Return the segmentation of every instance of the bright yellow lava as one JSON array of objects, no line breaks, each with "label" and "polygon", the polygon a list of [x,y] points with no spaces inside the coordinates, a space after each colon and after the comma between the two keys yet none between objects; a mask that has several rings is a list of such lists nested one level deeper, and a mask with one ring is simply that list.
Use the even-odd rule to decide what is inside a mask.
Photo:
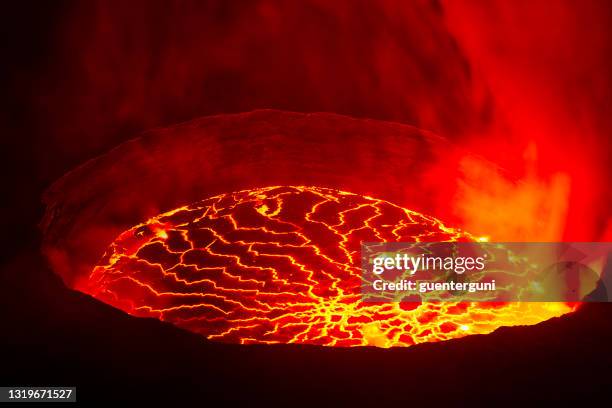
[{"label": "bright yellow lava", "polygon": [[121,234],[109,248],[103,259],[80,289],[133,315],[158,318],[217,341],[243,343],[296,343],[332,346],[407,346],[420,343],[446,340],[473,334],[487,334],[502,326],[531,325],[570,312],[573,308],[563,303],[391,303],[377,304],[360,302],[360,242],[470,241],[485,240],[443,225],[439,220],[395,205],[386,201],[325,188],[290,186],[261,188],[216,196],[160,215]]}]

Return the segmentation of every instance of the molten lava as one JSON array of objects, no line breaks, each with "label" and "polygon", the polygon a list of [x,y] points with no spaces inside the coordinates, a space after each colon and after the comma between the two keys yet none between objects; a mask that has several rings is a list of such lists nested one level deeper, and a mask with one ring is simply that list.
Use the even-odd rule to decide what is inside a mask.
[{"label": "molten lava", "polygon": [[216,196],[160,215],[121,234],[110,247],[102,260],[79,289],[132,315],[158,318],[217,341],[241,343],[297,343],[333,346],[407,346],[419,343],[445,340],[478,333],[489,333],[501,326],[533,324],[571,311],[571,306],[559,303],[394,303],[376,304],[360,302],[361,267],[360,246],[361,241],[471,241],[477,238],[459,230],[446,227],[437,219],[408,210],[383,200],[330,189],[314,187],[267,187]]}]

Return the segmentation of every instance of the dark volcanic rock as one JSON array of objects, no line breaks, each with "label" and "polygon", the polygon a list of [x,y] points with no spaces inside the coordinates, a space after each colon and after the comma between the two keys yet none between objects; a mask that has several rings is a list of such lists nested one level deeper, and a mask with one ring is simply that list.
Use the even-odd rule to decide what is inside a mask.
[{"label": "dark volcanic rock", "polygon": [[502,328],[491,334],[405,348],[383,349],[365,347],[345,349],[295,345],[249,346],[210,343],[197,336],[156,320],[130,317],[81,293],[68,290],[35,252],[24,253],[2,270],[3,286],[15,289],[2,297],[3,328],[11,336],[3,336],[1,382],[5,385],[77,385],[79,400],[172,401],[242,400],[252,404],[265,401],[296,403],[312,402],[323,406],[330,401],[383,404],[399,400],[408,403],[452,403],[463,405],[470,401],[479,401],[487,405],[523,401],[591,401],[598,397],[605,399],[612,383],[609,369],[612,363],[612,309],[610,304],[587,303],[575,313],[528,327]]},{"label": "dark volcanic rock", "polygon": [[388,200],[399,205],[445,219],[450,213],[448,203],[454,192],[459,151],[443,139],[430,133],[402,124],[355,118],[327,113],[308,114],[266,110],[248,113],[207,117],[169,128],[152,130],[75,169],[53,184],[44,195],[47,209],[44,221],[44,247],[55,271],[59,272],[69,286],[73,286],[75,277],[89,273],[116,236],[125,230],[162,212],[218,194],[258,187],[281,185],[302,185],[328,187]]}]

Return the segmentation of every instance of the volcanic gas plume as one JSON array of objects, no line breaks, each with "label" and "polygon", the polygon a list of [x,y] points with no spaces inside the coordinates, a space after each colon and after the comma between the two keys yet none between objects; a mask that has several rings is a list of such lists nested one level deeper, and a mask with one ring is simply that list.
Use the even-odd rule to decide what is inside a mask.
[{"label": "volcanic gas plume", "polygon": [[387,201],[326,188],[293,186],[253,189],[220,195],[164,213],[126,231],[116,239],[80,289],[133,315],[158,318],[217,341],[240,343],[296,343],[332,346],[407,346],[419,343],[445,340],[478,333],[488,333],[501,326],[532,324],[569,312],[571,307],[560,303],[421,303],[417,301],[379,304],[360,303],[360,241],[471,241],[477,238],[465,232],[444,226],[439,220],[395,205]]}]

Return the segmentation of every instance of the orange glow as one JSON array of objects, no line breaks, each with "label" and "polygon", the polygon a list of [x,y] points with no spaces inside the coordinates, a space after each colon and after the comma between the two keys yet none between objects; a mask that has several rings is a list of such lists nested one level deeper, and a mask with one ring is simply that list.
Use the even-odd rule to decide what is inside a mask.
[{"label": "orange glow", "polygon": [[[463,226],[475,234],[484,234],[496,241],[556,241],[561,239],[567,222],[567,206],[570,190],[570,177],[565,173],[556,173],[544,180],[532,168],[536,157],[531,157],[528,163],[526,176],[518,181],[509,180],[500,169],[488,162],[466,155],[460,162],[461,176],[458,185],[458,191],[454,205],[456,211],[462,221]],[[528,151],[529,155],[536,153]]]},{"label": "orange glow", "polygon": [[445,340],[473,334],[489,333],[501,326],[534,324],[572,311],[572,307],[562,303],[517,303],[495,304],[471,303],[421,303],[417,302],[374,304],[360,302],[360,241],[463,241],[486,240],[443,225],[439,220],[395,205],[386,201],[331,189],[300,187],[270,187],[220,195],[160,215],[121,234],[109,248],[103,259],[79,289],[134,316],[155,317],[217,341],[241,343],[296,343],[335,346],[408,346],[419,343]]}]

